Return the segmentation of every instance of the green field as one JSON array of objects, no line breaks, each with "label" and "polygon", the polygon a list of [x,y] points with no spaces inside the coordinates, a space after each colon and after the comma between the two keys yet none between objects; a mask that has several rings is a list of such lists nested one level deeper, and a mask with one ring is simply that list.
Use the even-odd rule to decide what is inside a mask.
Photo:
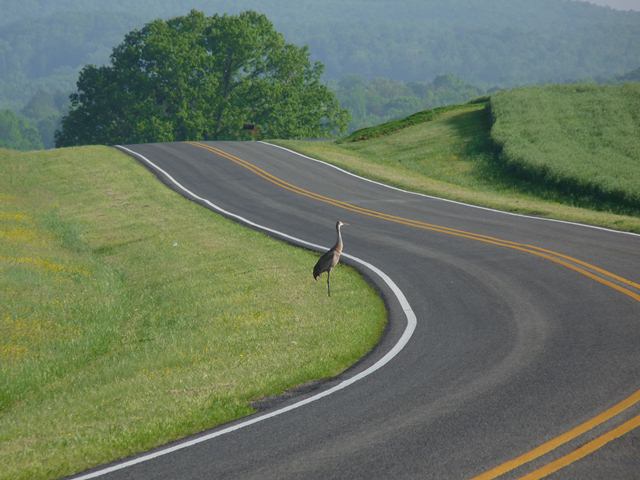
[{"label": "green field", "polygon": [[630,83],[621,86],[567,85],[533,87],[500,93],[491,97],[491,110],[495,121],[491,131],[492,138],[502,150],[501,158],[507,168],[513,169],[515,174],[555,187],[569,196],[590,197],[594,205],[615,210],[627,210],[631,213],[640,214],[640,83]]},{"label": "green field", "polygon": [[327,298],[325,282],[313,282],[311,271],[318,255],[279,242],[220,217],[170,191],[130,157],[108,147],[85,147],[39,152],[0,151],[0,466],[1,479],[41,479],[58,477],[137,452],[251,413],[251,402],[312,380],[337,375],[372,348],[384,329],[386,314],[383,302],[355,271],[342,265],[335,274],[331,298]]},{"label": "green field", "polygon": [[[436,196],[508,211],[597,225],[640,233],[640,210],[614,196],[603,199],[601,192],[581,189],[574,184],[549,181],[546,177],[527,175],[508,166],[503,156],[510,151],[508,140],[502,153],[492,137],[493,122],[489,105],[485,100],[473,103],[440,109],[424,115],[421,124],[410,121],[420,115],[411,116],[405,121],[398,121],[359,131],[340,141],[309,141],[279,140],[275,143],[332,163],[358,174],[404,188]],[[622,182],[631,190],[640,188],[640,177],[637,172],[640,166],[639,137],[629,138],[629,132],[639,128],[638,111],[625,110],[621,104],[625,101],[618,96],[617,105],[624,113],[617,119],[609,117],[609,126],[600,134],[601,143],[611,145],[610,151],[625,151],[629,155],[623,159],[613,155],[606,161],[600,163],[601,177],[627,177]],[[498,102],[502,102],[512,94],[519,95],[519,90],[498,95]],[[583,127],[591,132],[599,131],[602,124]],[[637,86],[617,87],[626,96],[624,88],[637,92]],[[499,118],[501,110],[494,110]],[[591,158],[597,158],[599,154],[593,153]],[[524,89],[525,94],[534,89]],[[584,118],[584,124],[588,124],[588,118]],[[498,122],[498,131],[503,127]],[[614,166],[610,162],[620,163]]]}]

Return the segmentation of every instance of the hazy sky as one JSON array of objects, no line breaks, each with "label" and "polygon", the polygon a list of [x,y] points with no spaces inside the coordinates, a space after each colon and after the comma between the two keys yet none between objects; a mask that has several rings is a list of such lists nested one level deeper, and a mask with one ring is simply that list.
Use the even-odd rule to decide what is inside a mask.
[{"label": "hazy sky", "polygon": [[600,5],[608,6],[622,10],[635,10],[640,11],[640,0],[587,0],[593,3]]}]

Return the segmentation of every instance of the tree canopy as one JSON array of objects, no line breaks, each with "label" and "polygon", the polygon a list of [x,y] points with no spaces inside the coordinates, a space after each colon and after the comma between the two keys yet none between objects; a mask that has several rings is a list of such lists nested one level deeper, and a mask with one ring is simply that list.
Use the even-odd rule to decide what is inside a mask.
[{"label": "tree canopy", "polygon": [[38,131],[25,120],[15,113],[9,110],[0,110],[0,147],[21,150],[26,150],[39,149],[43,148]]},{"label": "tree canopy", "polygon": [[188,15],[165,20],[155,20],[127,34],[123,42],[114,48],[109,66],[88,65],[81,70],[76,92],[72,94],[70,112],[62,119],[62,127],[56,134],[56,145],[61,146],[94,143],[130,143],[198,139],[239,139],[248,136],[242,125],[255,124],[261,136],[286,138],[326,136],[345,129],[349,118],[333,94],[321,81],[323,67],[319,62],[311,63],[307,48],[286,43],[265,15],[250,11],[234,15],[215,15],[208,17],[194,9]]},{"label": "tree canopy", "polygon": [[452,75],[439,75],[431,82],[404,82],[382,78],[378,78],[368,81],[358,76],[353,75],[345,77],[339,81],[330,83],[331,88],[335,91],[341,105],[351,113],[352,119],[349,125],[349,131],[385,122],[393,119],[402,118],[418,111],[446,105],[466,102],[482,95],[485,91],[469,84]]},{"label": "tree canopy", "polygon": [[352,0],[298,0],[294,2],[279,0],[55,0],[3,0],[0,18],[0,108],[21,109],[29,98],[39,90],[71,92],[80,68],[87,64],[104,65],[112,49],[126,33],[154,19],[183,15],[193,7],[209,14],[236,14],[244,10],[255,10],[265,14],[290,43],[309,46],[311,59],[323,62],[327,79],[338,80],[353,73],[368,80],[381,77],[408,82],[433,80],[436,76],[449,73],[481,88],[508,87],[525,84],[559,82],[612,77],[640,67],[637,45],[640,40],[640,12],[617,11],[580,1],[556,0]]}]

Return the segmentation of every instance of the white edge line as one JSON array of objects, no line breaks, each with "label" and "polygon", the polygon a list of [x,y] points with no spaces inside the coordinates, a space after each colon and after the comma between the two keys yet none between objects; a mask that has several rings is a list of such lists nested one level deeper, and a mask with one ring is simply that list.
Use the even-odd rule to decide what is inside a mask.
[{"label": "white edge line", "polygon": [[[373,373],[391,361],[406,345],[410,339],[416,327],[417,321],[415,314],[403,293],[388,275],[373,265],[359,258],[343,253],[343,256],[367,268],[382,279],[395,295],[407,319],[406,328],[397,343],[381,358],[368,368],[330,388],[307,398],[277,410],[261,415],[253,417],[247,420],[200,437],[185,441],[93,472],[71,478],[75,480],[85,480],[98,477],[175,452],[274,417],[309,404],[343,389]],[[164,170],[142,155],[124,146],[116,145],[115,147],[125,151],[137,157],[162,174],[172,183],[191,197],[205,203],[213,209],[240,222],[283,238],[297,244],[322,251],[324,247],[258,224],[222,208],[203,197],[197,195],[183,186]]]},{"label": "white edge line", "polygon": [[640,234],[581,223],[536,216],[522,214],[500,210],[462,202],[444,198],[404,189],[390,185],[364,177],[327,162],[303,154],[282,146],[263,141],[258,142],[281,149],[299,156],[328,166],[341,172],[362,180],[381,186],[401,192],[460,205],[483,210],[530,219],[567,224],[610,232],[640,237]]}]

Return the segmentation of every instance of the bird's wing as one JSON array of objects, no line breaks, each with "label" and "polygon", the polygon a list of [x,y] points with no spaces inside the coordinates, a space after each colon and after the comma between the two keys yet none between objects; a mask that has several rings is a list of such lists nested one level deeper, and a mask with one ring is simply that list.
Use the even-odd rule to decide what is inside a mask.
[{"label": "bird's wing", "polygon": [[313,272],[314,279],[321,275],[320,274],[329,270],[333,265],[334,251],[335,250],[331,249],[326,252],[320,257],[318,261],[314,267]]}]

